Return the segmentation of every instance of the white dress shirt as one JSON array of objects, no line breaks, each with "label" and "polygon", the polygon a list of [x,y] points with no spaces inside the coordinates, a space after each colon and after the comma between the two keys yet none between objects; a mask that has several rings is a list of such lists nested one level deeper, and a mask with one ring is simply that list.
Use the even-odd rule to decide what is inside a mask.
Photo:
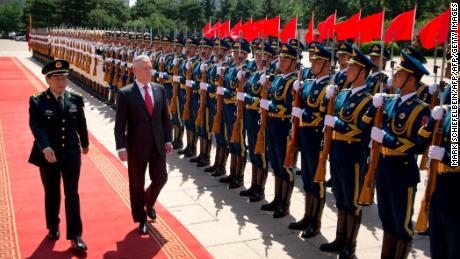
[{"label": "white dress shirt", "polygon": [[[139,89],[143,99],[145,100],[145,91],[144,87],[145,85],[141,83],[136,79],[136,81],[135,79],[137,85]],[[150,96],[152,100],[153,107],[154,107],[154,103],[153,90],[149,82],[147,85],[147,88]]]}]

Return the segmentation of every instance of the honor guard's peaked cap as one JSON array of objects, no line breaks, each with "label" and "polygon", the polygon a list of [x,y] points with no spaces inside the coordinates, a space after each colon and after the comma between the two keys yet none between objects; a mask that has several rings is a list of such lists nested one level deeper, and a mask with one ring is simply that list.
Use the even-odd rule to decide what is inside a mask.
[{"label": "honor guard's peaked cap", "polygon": [[315,47],[317,44],[322,45],[322,44],[316,41],[311,41],[310,43],[309,41],[308,47],[308,51],[313,52],[315,51]]},{"label": "honor guard's peaked cap", "polygon": [[293,59],[297,59],[297,56],[298,52],[296,46],[293,46],[288,43],[283,43],[281,47],[280,54],[281,57],[287,57]]},{"label": "honor guard's peaked cap", "polygon": [[272,57],[276,55],[276,50],[273,49],[267,42],[263,43],[262,42],[257,46],[256,47],[256,53],[263,53],[263,55],[267,55],[272,56]]},{"label": "honor guard's peaked cap", "polygon": [[183,35],[175,35],[174,40],[174,45],[178,45],[183,46],[185,45],[185,41],[183,37],[181,36]]},{"label": "honor guard's peaked cap", "polygon": [[292,46],[296,47],[296,49],[298,45],[300,49],[299,51],[301,52],[305,50],[305,47],[302,42],[301,43],[298,39],[294,38],[292,38],[288,40],[288,43]]},{"label": "honor guard's peaked cap", "polygon": [[223,39],[216,38],[215,40],[214,38],[214,46],[215,48],[220,46],[222,48],[227,50],[231,48],[230,44],[226,41]]},{"label": "honor guard's peaked cap", "polygon": [[396,67],[397,71],[402,70],[412,74],[419,78],[420,78],[424,75],[429,75],[429,71],[425,68],[421,62],[410,55],[408,54],[403,50],[402,52],[401,50],[401,60],[400,64]]},{"label": "honor guard's peaked cap", "polygon": [[172,43],[173,40],[171,36],[167,35],[163,35],[161,39],[162,43]]},{"label": "honor guard's peaked cap", "polygon": [[314,54],[312,58],[310,59],[316,60],[321,59],[331,61],[333,53],[329,50],[325,48],[322,44],[315,44],[314,50]]},{"label": "honor guard's peaked cap", "polygon": [[52,75],[66,74],[65,75],[69,72],[69,62],[63,59],[59,59],[51,61],[45,65],[42,69],[42,74],[47,76]]},{"label": "honor guard's peaked cap", "polygon": [[213,45],[213,40],[209,38],[205,37],[203,37],[200,41],[200,45],[203,47],[213,48],[214,44]]},{"label": "honor guard's peaked cap", "polygon": [[336,51],[337,54],[347,54],[351,56],[353,56],[353,48],[351,44],[346,41],[343,41],[338,44]]},{"label": "honor guard's peaked cap", "polygon": [[410,46],[405,47],[405,52],[414,58],[418,60],[423,64],[426,64],[427,62],[426,58],[423,56],[424,55],[412,47]]},{"label": "honor guard's peaked cap", "polygon": [[240,50],[241,48],[241,51],[247,54],[251,53],[251,50],[249,42],[245,39],[239,39],[239,40],[234,42],[233,46],[233,50]]},{"label": "honor guard's peaked cap", "polygon": [[198,47],[199,45],[199,41],[195,38],[191,36],[189,36],[188,38],[187,36],[186,45],[194,47]]},{"label": "honor guard's peaked cap", "polygon": [[[381,45],[379,44],[373,44],[371,47],[369,54],[369,56],[373,56],[380,57],[381,53]],[[390,53],[387,48],[384,48],[383,51],[383,57],[387,60],[391,60]]]},{"label": "honor guard's peaked cap", "polygon": [[354,48],[352,48],[352,56],[350,60],[347,62],[350,64],[356,64],[361,66],[367,69],[370,69],[375,66],[374,65],[372,61],[363,53],[358,49]]}]

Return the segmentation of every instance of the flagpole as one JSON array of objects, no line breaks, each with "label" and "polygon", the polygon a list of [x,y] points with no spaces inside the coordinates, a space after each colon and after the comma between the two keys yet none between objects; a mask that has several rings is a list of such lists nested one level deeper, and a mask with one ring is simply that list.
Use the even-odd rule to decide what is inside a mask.
[{"label": "flagpole", "polygon": [[[385,6],[383,9],[383,15],[381,31],[381,47],[380,54],[379,69],[379,73],[382,73],[383,69],[383,61],[384,43],[384,26],[385,10]],[[384,92],[383,91],[383,80],[380,80],[380,93]]]},{"label": "flagpole", "polygon": [[391,48],[390,59],[391,75],[393,79],[394,73],[394,68],[395,62],[393,61],[394,49],[394,32],[392,32],[391,43]]},{"label": "flagpole", "polygon": [[412,26],[411,41],[411,45],[415,44],[414,43],[414,38],[415,30],[414,32],[415,23],[416,13],[417,7],[417,3],[415,3],[414,12],[414,17]]},{"label": "flagpole", "polygon": [[437,63],[437,51],[436,47],[437,49],[438,39],[438,34],[436,34],[435,40],[434,57],[434,63],[433,67],[434,77],[434,81],[436,84],[437,80],[437,71],[439,67],[436,63]]}]

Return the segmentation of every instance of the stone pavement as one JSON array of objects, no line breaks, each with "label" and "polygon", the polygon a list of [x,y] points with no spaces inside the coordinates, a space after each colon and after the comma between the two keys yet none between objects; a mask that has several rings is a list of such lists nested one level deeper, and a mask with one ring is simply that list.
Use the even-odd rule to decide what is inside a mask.
[{"label": "stone pavement", "polygon": [[[336,226],[336,212],[333,195],[328,188],[327,195],[327,203],[324,209],[321,234],[309,240],[302,239],[299,232],[288,229],[288,224],[302,217],[304,209],[304,199],[302,191],[302,181],[299,175],[296,179],[296,184],[291,202],[291,215],[281,219],[273,219],[272,215],[259,209],[264,202],[250,203],[238,194],[242,188],[235,190],[230,190],[199,168],[174,153],[167,156],[169,179],[167,184],[160,195],[159,200],[203,245],[215,258],[337,258],[336,254],[323,253],[319,249],[320,244],[334,239]],[[113,132],[115,112],[77,86],[70,84],[70,90],[81,93],[85,99],[87,121],[90,132],[111,152],[116,155]],[[363,219],[358,238],[357,254],[359,258],[380,258],[381,243],[383,235],[376,205],[363,208]],[[0,56],[15,56],[43,81],[41,74],[41,66],[30,58],[31,54],[27,50],[27,43],[4,40],[0,40]],[[429,241],[427,237],[416,234],[409,258],[430,258]],[[418,186],[416,198],[413,218],[415,222],[425,187],[426,172],[422,172],[422,181]],[[270,201],[273,196],[273,175],[269,173],[266,190],[266,200]],[[251,166],[248,162],[245,174],[246,187],[250,186]],[[434,81],[431,76],[423,81],[430,84]],[[428,68],[432,71],[432,60],[429,60]],[[126,220],[127,224],[131,224],[131,219],[118,219]]]}]

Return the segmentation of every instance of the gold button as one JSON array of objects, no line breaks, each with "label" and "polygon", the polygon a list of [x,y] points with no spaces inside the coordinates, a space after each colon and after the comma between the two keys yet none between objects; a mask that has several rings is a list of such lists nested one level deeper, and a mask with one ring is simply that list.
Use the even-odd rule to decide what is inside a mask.
[{"label": "gold button", "polygon": [[64,145],[66,144],[62,144],[62,147],[66,146]]},{"label": "gold button", "polygon": [[62,127],[62,131],[66,130],[65,129],[65,127]]},{"label": "gold button", "polygon": [[65,121],[65,119],[62,119],[63,124]]},{"label": "gold button", "polygon": [[62,139],[65,139],[65,136],[62,136]]}]

